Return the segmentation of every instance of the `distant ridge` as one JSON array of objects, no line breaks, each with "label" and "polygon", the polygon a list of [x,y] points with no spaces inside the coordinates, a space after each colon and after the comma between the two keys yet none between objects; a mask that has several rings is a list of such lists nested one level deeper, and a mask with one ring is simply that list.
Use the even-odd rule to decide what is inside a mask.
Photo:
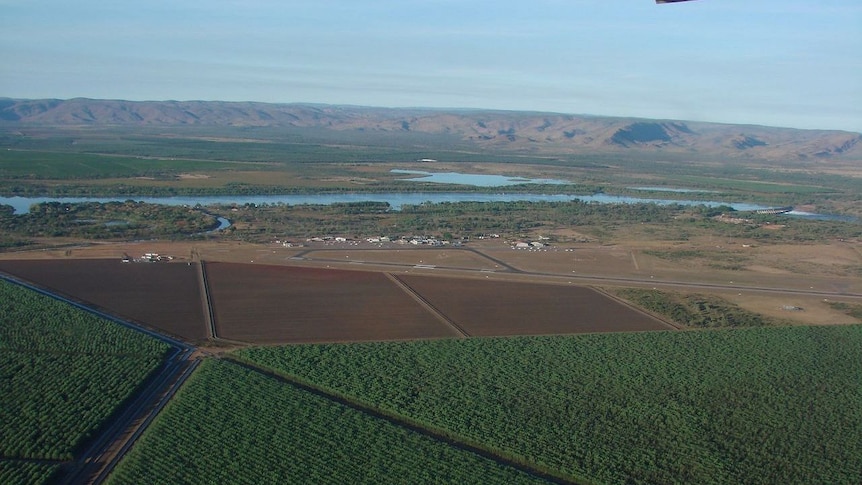
[{"label": "distant ridge", "polygon": [[811,130],[670,120],[657,120],[548,113],[462,109],[388,108],[310,104],[276,104],[252,102],[191,101],[132,101],[77,98],[68,100],[51,99],[27,100],[0,98],[0,124],[28,126],[159,126],[290,127],[387,133],[392,136],[409,132],[453,136],[481,147],[540,154],[637,152],[692,154],[770,160],[824,160],[837,157],[844,159],[862,159],[862,135],[845,131]]}]

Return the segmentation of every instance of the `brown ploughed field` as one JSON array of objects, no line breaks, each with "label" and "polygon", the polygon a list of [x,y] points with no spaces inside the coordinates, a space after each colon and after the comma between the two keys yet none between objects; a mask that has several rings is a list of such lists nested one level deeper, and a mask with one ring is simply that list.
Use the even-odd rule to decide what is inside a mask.
[{"label": "brown ploughed field", "polygon": [[206,263],[207,277],[215,316],[216,332],[222,338],[247,342],[266,343],[391,340],[451,337],[458,335],[400,288],[383,273],[373,272],[226,263]]},{"label": "brown ploughed field", "polygon": [[603,294],[587,287],[480,280],[476,279],[428,277],[404,275],[401,279],[429,302],[441,313],[450,319],[472,336],[544,335],[595,332],[615,332],[661,330],[668,330],[672,327],[646,314],[630,308]]},{"label": "brown ploughed field", "polygon": [[[221,262],[206,262],[206,274],[218,338],[261,344],[422,339],[461,336],[460,329],[470,336],[540,335],[602,332],[666,330],[672,327],[588,287],[468,278],[400,274],[395,278],[384,272]],[[0,270],[143,325],[195,343],[208,338],[200,288],[198,263],[123,263],[116,259],[0,260]]]},{"label": "brown ploughed field", "polygon": [[76,300],[92,304],[107,312],[168,334],[192,341],[205,339],[207,335],[199,289],[197,264],[169,263],[124,263],[117,259],[0,260],[0,270]]}]

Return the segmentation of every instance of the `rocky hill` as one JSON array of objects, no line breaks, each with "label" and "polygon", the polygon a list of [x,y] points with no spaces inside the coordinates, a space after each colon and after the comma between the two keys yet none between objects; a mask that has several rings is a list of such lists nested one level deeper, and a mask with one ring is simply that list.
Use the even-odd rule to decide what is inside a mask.
[{"label": "rocky hill", "polygon": [[70,99],[21,100],[4,98],[0,100],[0,123],[7,125],[52,126],[160,126],[191,125],[229,127],[267,126],[312,128],[387,133],[393,135],[410,132],[454,136],[482,147],[533,153],[599,153],[636,152],[692,154],[720,157],[781,161],[802,160],[812,161],[833,159],[862,160],[862,135],[851,132],[795,129],[669,120],[655,120],[546,113],[481,110],[399,109],[325,105],[203,101],[170,101],[138,102],[114,100]]}]

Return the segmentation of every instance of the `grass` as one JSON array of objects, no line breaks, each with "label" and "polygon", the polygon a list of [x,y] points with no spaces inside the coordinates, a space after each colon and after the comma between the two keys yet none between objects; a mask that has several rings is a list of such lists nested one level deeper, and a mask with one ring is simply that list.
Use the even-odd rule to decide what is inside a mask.
[{"label": "grass", "polygon": [[760,181],[729,178],[708,177],[689,175],[671,175],[671,179],[686,187],[695,187],[714,190],[730,190],[739,192],[771,194],[786,194],[807,195],[827,193],[832,193],[836,190],[822,186],[789,183]]},{"label": "grass", "polygon": [[779,322],[744,309],[717,296],[697,294],[683,294],[635,288],[624,288],[616,291],[617,295],[629,300],[650,311],[661,315],[683,326],[698,328],[765,326]]},{"label": "grass", "polygon": [[158,178],[173,177],[182,173],[218,171],[241,169],[248,170],[253,169],[255,165],[211,161],[151,159],[80,153],[71,153],[36,151],[2,150],[0,154],[0,179],[23,180],[78,180],[129,177],[153,177]]},{"label": "grass", "polygon": [[834,309],[842,312],[857,319],[862,320],[862,305],[858,304],[854,304],[842,302],[829,302],[829,305]]}]

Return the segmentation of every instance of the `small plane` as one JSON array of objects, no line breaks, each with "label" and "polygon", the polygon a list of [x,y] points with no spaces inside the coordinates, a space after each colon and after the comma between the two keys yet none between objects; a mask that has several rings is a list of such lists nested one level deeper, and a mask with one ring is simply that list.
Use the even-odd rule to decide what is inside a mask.
[{"label": "small plane", "polygon": [[656,0],[656,4],[672,3],[688,1],[694,1],[692,0]]}]

